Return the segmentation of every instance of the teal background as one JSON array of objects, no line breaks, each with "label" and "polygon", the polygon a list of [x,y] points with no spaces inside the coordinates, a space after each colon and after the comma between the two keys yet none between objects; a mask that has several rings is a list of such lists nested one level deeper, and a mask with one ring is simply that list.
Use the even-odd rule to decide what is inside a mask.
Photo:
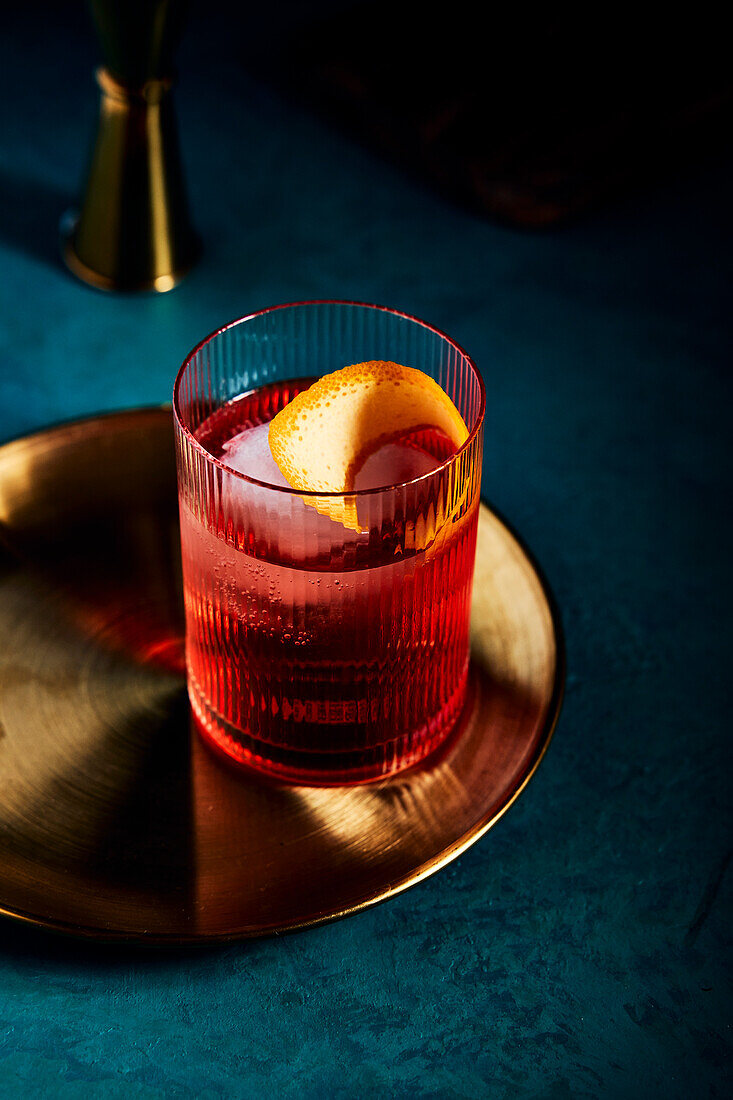
[{"label": "teal background", "polygon": [[730,938],[731,328],[731,161],[723,157],[562,230],[532,236],[500,227],[453,207],[249,75],[241,63],[245,21],[233,35],[215,3],[195,12],[180,54],[179,118],[192,206],[206,249],[203,261],[177,291],[160,297],[104,297],[75,282],[57,262],[55,225],[78,188],[95,117],[95,44],[81,7],[31,5],[10,20],[0,50],[0,440],[92,412],[166,401],[181,358],[205,333],[237,315],[285,300],[336,296],[385,303],[422,316],[452,334],[480,363],[488,389],[484,493],[523,535],[545,569],[563,614],[569,666],[565,707],[550,752],[524,795],[497,827],[446,870],[380,907],[310,932],[227,948],[163,951],[85,946],[0,922],[0,1093],[5,1097],[476,1097],[724,1097],[731,1088]]}]

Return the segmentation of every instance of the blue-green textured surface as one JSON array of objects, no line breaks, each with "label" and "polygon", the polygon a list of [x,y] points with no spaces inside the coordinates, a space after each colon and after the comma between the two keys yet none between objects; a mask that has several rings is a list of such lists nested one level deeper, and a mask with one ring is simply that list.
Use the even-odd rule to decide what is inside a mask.
[{"label": "blue-green textured surface", "polygon": [[497,827],[445,871],[380,907],[307,933],[227,948],[160,952],[78,945],[0,922],[0,1094],[4,1097],[373,1097],[723,1097],[731,1090],[730,630],[731,196],[733,168],[717,162],[563,231],[527,236],[482,221],[435,196],[249,76],[220,15],[197,10],[181,52],[179,115],[192,204],[206,247],[204,259],[178,291],[159,297],[102,297],[70,279],[55,258],[56,221],[77,188],[93,124],[95,43],[80,11],[29,6],[5,31],[0,53],[0,440],[88,412],[167,401],[178,362],[199,337],[233,316],[280,301],[335,296],[387,303],[431,320],[469,348],[484,372],[488,391],[484,492],[521,532],[541,562],[558,599],[566,629],[569,672],[564,710],[551,750],[528,790]]}]

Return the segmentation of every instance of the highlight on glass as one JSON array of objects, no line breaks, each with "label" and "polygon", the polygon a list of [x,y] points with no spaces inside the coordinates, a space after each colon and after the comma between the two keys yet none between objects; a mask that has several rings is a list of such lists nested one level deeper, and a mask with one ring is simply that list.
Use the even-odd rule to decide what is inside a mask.
[{"label": "highlight on glass", "polygon": [[[230,759],[283,780],[311,784],[351,784],[388,776],[420,762],[446,740],[465,701],[469,655],[469,621],[481,475],[484,386],[475,365],[454,341],[426,323],[388,308],[345,302],[308,302],[280,306],[244,317],[209,336],[186,359],[176,379],[174,397],[185,609],[188,688],[195,720],[204,739]],[[359,458],[348,491],[309,487],[276,463],[270,444],[277,429],[324,467],[345,424],[358,439],[341,439]],[[439,410],[451,404],[466,438],[456,447],[439,415],[394,432],[389,427],[416,369],[426,375],[424,400]],[[333,402],[320,399],[321,421],[306,407],[294,430],[273,419],[317,380],[353,364],[363,364]],[[375,370],[382,404],[365,399],[356,418],[353,404],[373,391],[358,385]]]}]

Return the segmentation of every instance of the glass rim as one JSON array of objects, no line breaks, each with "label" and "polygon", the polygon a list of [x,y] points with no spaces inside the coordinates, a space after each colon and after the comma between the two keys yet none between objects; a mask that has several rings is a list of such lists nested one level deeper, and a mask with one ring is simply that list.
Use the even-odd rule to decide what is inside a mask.
[{"label": "glass rim", "polygon": [[[484,380],[473,358],[449,335],[435,326],[409,313],[383,305],[345,299],[307,299],[279,304],[251,312],[226,323],[208,334],[188,353],[176,375],[173,391],[173,412],[176,423],[194,449],[208,461],[232,476],[260,488],[292,496],[333,499],[349,497],[365,497],[394,491],[418,484],[446,470],[470,448],[482,427],[485,413],[486,395]],[[185,422],[179,403],[180,386],[184,373],[194,358],[204,347],[229,330],[261,316],[282,310],[319,305],[349,306],[385,312],[417,324],[439,337],[457,351],[470,366],[478,380],[480,401],[475,423],[464,443],[450,456],[431,470],[415,478],[370,489],[350,490],[308,490],[276,485],[252,477],[232,468],[209,452],[197,439]]]}]

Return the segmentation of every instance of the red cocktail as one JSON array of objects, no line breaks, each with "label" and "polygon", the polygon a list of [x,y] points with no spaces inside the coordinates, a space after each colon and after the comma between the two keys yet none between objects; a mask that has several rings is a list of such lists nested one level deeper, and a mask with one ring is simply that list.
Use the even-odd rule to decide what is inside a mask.
[{"label": "red cocktail", "polygon": [[[187,359],[177,381],[175,399],[190,698],[203,736],[233,759],[285,779],[314,783],[354,782],[389,775],[420,760],[445,739],[461,709],[467,685],[469,613],[479,499],[483,386],[470,360],[448,339],[422,323],[387,310],[344,303],[312,303],[265,311],[213,335]],[[317,504],[325,495],[293,490],[274,462],[268,444],[268,422],[313,380],[302,378],[305,366],[320,373],[367,358],[374,351],[431,372],[461,412],[469,434],[458,452],[443,432],[428,424],[382,441],[361,467],[348,499],[358,520],[347,526]]]}]

